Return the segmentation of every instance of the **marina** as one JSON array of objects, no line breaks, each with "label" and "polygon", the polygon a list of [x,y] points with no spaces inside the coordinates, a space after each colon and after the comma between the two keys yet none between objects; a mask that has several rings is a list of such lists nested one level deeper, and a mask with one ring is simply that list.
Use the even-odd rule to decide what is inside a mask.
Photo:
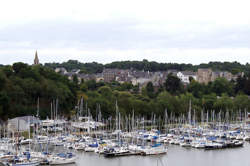
[{"label": "marina", "polygon": [[250,1],[242,0],[233,1],[223,0],[218,1],[176,0],[143,1],[133,0],[124,1],[114,0],[78,0],[74,1],[62,0],[12,0],[1,2],[0,9],[0,154],[0,166],[250,166],[250,41],[247,36],[250,36]]},{"label": "marina", "polygon": [[[3,131],[0,143],[0,157],[1,165],[26,166],[49,165],[64,165],[73,164],[81,166],[87,165],[94,165],[100,162],[103,166],[115,164],[126,165],[128,161],[133,165],[137,165],[137,158],[142,162],[149,160],[145,165],[153,164],[174,165],[182,164],[193,161],[193,165],[198,164],[200,160],[204,161],[209,160],[208,166],[215,160],[219,160],[218,156],[234,156],[225,160],[226,163],[232,159],[231,165],[235,164],[234,153],[240,158],[249,153],[250,149],[249,141],[250,139],[250,127],[248,123],[248,115],[242,122],[226,124],[221,122],[209,123],[200,123],[180,124],[176,125],[166,124],[168,130],[158,130],[153,126],[148,130],[136,128],[133,124],[133,130],[129,132],[124,128],[122,131],[119,113],[117,110],[117,116],[115,122],[115,130],[108,130],[103,123],[94,121],[91,117],[81,117],[79,121],[72,122],[60,119],[48,120],[50,119],[40,121],[39,125],[31,124],[31,118],[34,122],[34,117],[27,117],[28,121],[28,137],[22,136],[20,128],[20,117],[17,121],[17,132],[13,131],[13,121],[7,128],[13,132]],[[241,165],[248,165],[250,161],[242,158]],[[216,156],[214,159],[206,158],[207,155]],[[173,161],[177,156],[181,156],[179,160]],[[147,127],[143,123],[142,127]],[[201,159],[196,157],[201,155]],[[240,153],[246,153],[241,156]]]}]

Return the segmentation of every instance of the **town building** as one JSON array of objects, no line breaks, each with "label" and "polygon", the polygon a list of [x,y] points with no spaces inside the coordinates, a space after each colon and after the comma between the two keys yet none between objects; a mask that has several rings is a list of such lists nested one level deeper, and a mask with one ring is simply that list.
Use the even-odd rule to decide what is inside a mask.
[{"label": "town building", "polygon": [[193,80],[197,80],[197,77],[195,72],[189,71],[179,71],[177,74],[177,76],[181,81],[182,82],[185,84],[189,84],[190,82],[190,78],[195,79]]},{"label": "town building", "polygon": [[39,65],[39,60],[38,55],[36,50],[35,54],[34,65]]},{"label": "town building", "polygon": [[207,83],[212,81],[212,78],[214,78],[213,73],[211,69],[198,69],[197,76],[197,80],[199,83],[203,83],[207,84]]},{"label": "town building", "polygon": [[56,73],[60,73],[60,74],[64,75],[68,73],[66,69],[62,67],[58,68],[56,68],[55,71]]},{"label": "town building", "polygon": [[104,82],[111,82],[115,80],[116,72],[114,69],[105,69],[104,68],[103,73]]}]

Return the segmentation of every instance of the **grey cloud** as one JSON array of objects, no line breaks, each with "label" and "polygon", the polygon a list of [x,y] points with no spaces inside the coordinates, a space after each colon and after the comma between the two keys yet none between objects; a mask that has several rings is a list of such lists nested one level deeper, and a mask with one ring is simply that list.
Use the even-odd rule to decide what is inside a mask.
[{"label": "grey cloud", "polygon": [[[141,30],[136,28],[136,26],[142,24],[135,20],[117,20],[104,22],[92,23],[91,22],[81,23],[72,21],[60,20],[55,20],[53,21],[47,21],[37,22],[16,26],[10,27],[0,30],[0,48],[4,49],[7,48],[50,48],[71,47],[95,49],[101,48],[110,49],[108,48],[124,50],[129,49],[157,48],[155,49],[166,48],[234,48],[249,47],[250,41],[248,37],[250,35],[249,26],[222,27],[218,25],[209,23],[200,25],[190,24],[191,29],[185,31],[185,24],[183,27],[184,31],[180,31],[176,30],[174,33],[166,28],[164,31],[158,30]],[[206,25],[211,28],[206,29]]]}]

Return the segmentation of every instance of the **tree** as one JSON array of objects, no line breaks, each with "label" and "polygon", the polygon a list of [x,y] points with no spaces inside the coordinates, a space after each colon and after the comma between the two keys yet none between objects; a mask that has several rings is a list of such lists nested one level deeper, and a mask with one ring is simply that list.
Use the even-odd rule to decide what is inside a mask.
[{"label": "tree", "polygon": [[88,80],[90,81],[86,81],[86,83],[89,91],[90,90],[96,90],[97,87],[96,82],[95,80]]},{"label": "tree", "polygon": [[4,73],[0,71],[0,89],[4,88],[4,86],[6,82],[6,77]]},{"label": "tree", "polygon": [[206,110],[213,110],[215,102],[216,102],[217,98],[216,99],[216,94],[214,93],[210,93],[212,94],[203,95],[202,100],[202,107]]},{"label": "tree", "polygon": [[154,98],[155,97],[154,93],[154,89],[153,84],[152,82],[148,82],[146,86],[146,91],[147,95],[151,98]]},{"label": "tree", "polygon": [[244,92],[248,95],[250,95],[250,78],[248,77],[245,81],[244,88]]},{"label": "tree", "polygon": [[237,76],[236,82],[235,89],[234,87],[235,93],[241,92],[239,91],[244,92],[245,85],[246,81],[246,77],[245,76],[243,77],[239,76],[238,78]]},{"label": "tree", "polygon": [[187,88],[188,92],[192,93],[194,97],[199,98],[201,98],[204,93],[205,89],[205,85],[203,84],[198,83],[197,81],[193,80],[188,86]]},{"label": "tree", "polygon": [[231,85],[229,81],[228,81],[224,78],[217,78],[212,84],[212,88],[213,92],[217,94],[219,96],[221,96],[222,93],[226,93],[231,96],[232,94],[233,96],[233,85]]},{"label": "tree", "polygon": [[182,87],[183,89],[181,82],[179,78],[171,74],[170,73],[167,77],[165,84],[165,86],[166,90],[172,94],[176,95],[180,93],[181,91],[182,93]]},{"label": "tree", "polygon": [[84,92],[87,92],[88,88],[86,84],[87,83],[82,83],[80,86],[80,90]]},{"label": "tree", "polygon": [[10,104],[10,99],[6,92],[5,91],[1,91],[3,92],[0,92],[0,115],[1,119],[6,119],[6,116],[7,118],[9,112],[8,112]]},{"label": "tree", "polygon": [[20,62],[16,63],[15,64],[14,62],[13,67],[14,72],[18,74],[18,72],[19,74],[22,69],[27,69],[28,67],[28,65]]},{"label": "tree", "polygon": [[250,100],[249,100],[247,95],[242,94],[238,94],[234,99],[234,108],[237,110],[242,110],[242,111],[246,109],[249,110],[250,108]]},{"label": "tree", "polygon": [[226,93],[222,94],[222,96],[217,99],[214,105],[214,108],[218,111],[223,110],[221,111],[225,111],[231,108],[233,108],[233,102],[231,98],[226,94],[224,94]]},{"label": "tree", "polygon": [[73,75],[73,79],[72,79],[74,84],[77,85],[78,85],[78,78],[76,74]]},{"label": "tree", "polygon": [[111,99],[112,93],[112,91],[110,87],[106,86],[103,86],[99,88],[98,91],[102,96],[106,98]]}]

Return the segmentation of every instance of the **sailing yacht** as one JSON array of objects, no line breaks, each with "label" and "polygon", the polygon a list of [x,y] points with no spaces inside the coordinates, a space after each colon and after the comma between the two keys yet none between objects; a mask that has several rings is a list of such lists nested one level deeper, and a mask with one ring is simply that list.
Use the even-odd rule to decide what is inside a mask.
[{"label": "sailing yacht", "polygon": [[143,151],[144,155],[153,155],[166,154],[167,152],[167,148],[163,146],[160,144],[156,144],[150,147],[146,147],[142,148],[142,153]]},{"label": "sailing yacht", "polygon": [[76,159],[76,156],[71,153],[60,153],[56,155],[49,156],[48,159],[50,165],[60,165],[71,164],[75,163]]}]

